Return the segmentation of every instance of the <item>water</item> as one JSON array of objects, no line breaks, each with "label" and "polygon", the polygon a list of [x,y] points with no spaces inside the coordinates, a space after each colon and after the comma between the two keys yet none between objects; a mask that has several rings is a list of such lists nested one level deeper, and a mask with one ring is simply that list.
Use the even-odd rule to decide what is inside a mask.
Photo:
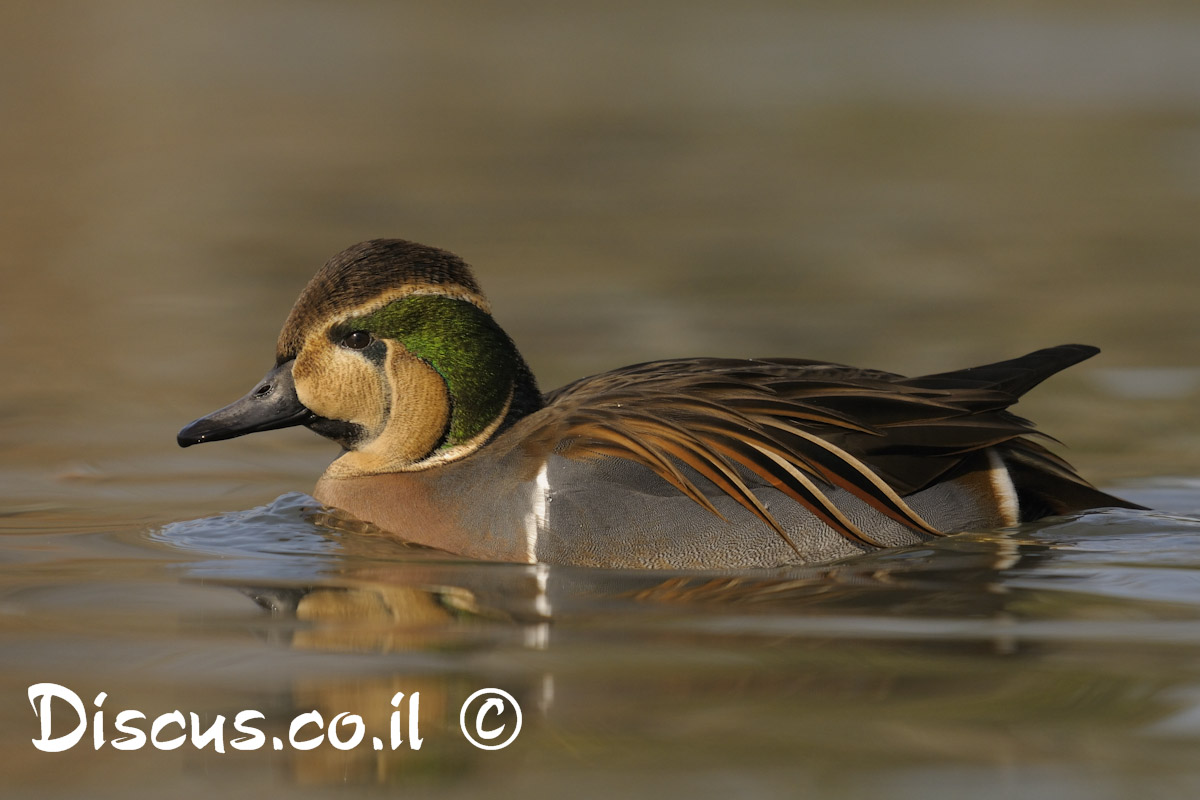
[{"label": "water", "polygon": [[[1200,96],[1195,86],[1200,16],[1173,3],[1111,3],[1087,14],[1070,3],[1028,3],[1004,12],[930,1],[902,13],[874,4],[524,4],[506,7],[238,3],[170,4],[110,0],[80,9],[28,3],[2,11],[0,321],[0,794],[17,797],[466,796],[1191,797],[1200,789],[1200,429],[1196,414],[1200,357]],[[306,430],[281,431],[180,451],[173,442],[180,425],[245,393],[270,365],[275,334],[296,294],[328,254],[375,235],[409,237],[463,254],[545,388],[621,364],[683,355],[814,357],[909,373],[942,371],[1072,340],[1100,345],[1104,353],[1037,388],[1018,410],[1070,446],[1062,451],[1088,478],[1155,511],[1095,513],[1002,531],[966,534],[844,563],[783,573],[673,574],[480,564],[405,545],[315,505],[306,495],[334,452]],[[203,726],[257,708],[265,735],[288,740],[290,719],[310,711],[360,714],[369,738],[358,748],[225,750],[92,747],[91,732],[66,753],[41,753],[27,687],[46,681],[72,689],[91,713],[102,691],[108,743],[119,711],[196,713]],[[459,706],[487,686],[507,690],[525,712],[518,739],[495,753],[471,747],[459,729]],[[374,751],[369,736],[384,736],[399,691],[405,745]],[[423,747],[407,746],[412,693]]]},{"label": "water", "polygon": [[[1193,758],[1200,725],[1197,660],[1200,637],[1200,495],[1194,485],[1131,494],[1168,510],[1152,512],[1101,512],[990,534],[969,534],[818,568],[738,574],[674,574],[480,564],[405,547],[320,511],[307,497],[291,493],[262,508],[143,530],[9,534],[4,571],[6,749],[18,783],[41,794],[163,792],[194,782],[208,790],[242,792],[282,783],[304,795],[349,783],[365,791],[382,783],[445,795],[550,793],[582,780],[585,796],[681,787],[704,796],[728,793],[854,795],[887,791],[896,795],[982,793],[985,797],[1089,792],[1096,797],[1124,797],[1143,784],[1184,797],[1200,780]],[[395,691],[420,692],[422,750],[369,751],[121,753],[79,746],[65,754],[38,754],[24,739],[33,726],[23,689],[35,681],[58,682],[86,698],[105,690],[114,713],[130,706],[153,716],[178,708],[213,718],[253,707],[267,715],[266,734],[286,736],[287,721],[310,710],[357,713],[383,734]],[[454,712],[472,691],[492,685],[505,687],[525,709],[521,739],[502,755],[471,749],[460,736]],[[107,774],[102,787],[52,766],[65,760]]]}]

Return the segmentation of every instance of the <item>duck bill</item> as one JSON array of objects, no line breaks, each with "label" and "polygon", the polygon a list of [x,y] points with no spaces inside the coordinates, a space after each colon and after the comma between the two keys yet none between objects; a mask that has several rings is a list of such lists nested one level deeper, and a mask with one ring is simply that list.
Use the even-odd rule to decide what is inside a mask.
[{"label": "duck bill", "polygon": [[189,424],[178,433],[177,442],[182,447],[212,441],[230,439],[250,433],[302,425],[315,421],[317,417],[298,400],[292,373],[293,361],[289,360],[271,370],[255,388],[239,400]]}]

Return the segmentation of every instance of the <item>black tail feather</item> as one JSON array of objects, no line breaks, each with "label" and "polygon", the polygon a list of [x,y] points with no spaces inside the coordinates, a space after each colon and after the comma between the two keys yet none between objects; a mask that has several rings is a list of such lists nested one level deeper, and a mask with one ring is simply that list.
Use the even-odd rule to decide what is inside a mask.
[{"label": "black tail feather", "polygon": [[1100,352],[1098,348],[1088,345],[1068,344],[1043,349],[1012,359],[985,365],[911,379],[904,382],[928,388],[986,388],[1001,392],[1015,400],[1051,376]]}]

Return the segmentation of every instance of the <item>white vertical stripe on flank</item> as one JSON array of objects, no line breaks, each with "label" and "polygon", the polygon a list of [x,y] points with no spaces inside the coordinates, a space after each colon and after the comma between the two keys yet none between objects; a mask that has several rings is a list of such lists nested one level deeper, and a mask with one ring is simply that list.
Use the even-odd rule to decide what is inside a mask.
[{"label": "white vertical stripe on flank", "polygon": [[539,533],[546,525],[549,488],[548,475],[548,460],[540,469],[533,483],[529,507],[525,520],[526,551],[528,563],[537,563],[537,548]]}]

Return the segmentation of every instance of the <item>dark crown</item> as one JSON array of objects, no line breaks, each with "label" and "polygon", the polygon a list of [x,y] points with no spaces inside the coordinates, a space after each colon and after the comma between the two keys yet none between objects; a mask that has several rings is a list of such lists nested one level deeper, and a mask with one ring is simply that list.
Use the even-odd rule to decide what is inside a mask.
[{"label": "dark crown", "polygon": [[482,293],[468,266],[462,259],[446,251],[399,239],[374,239],[351,246],[331,258],[315,275],[299,296],[282,329],[277,344],[277,364],[296,356],[303,344],[305,335],[312,324],[338,310],[359,306],[389,290],[408,285],[445,287],[451,296],[461,296],[479,305],[483,305]]}]

